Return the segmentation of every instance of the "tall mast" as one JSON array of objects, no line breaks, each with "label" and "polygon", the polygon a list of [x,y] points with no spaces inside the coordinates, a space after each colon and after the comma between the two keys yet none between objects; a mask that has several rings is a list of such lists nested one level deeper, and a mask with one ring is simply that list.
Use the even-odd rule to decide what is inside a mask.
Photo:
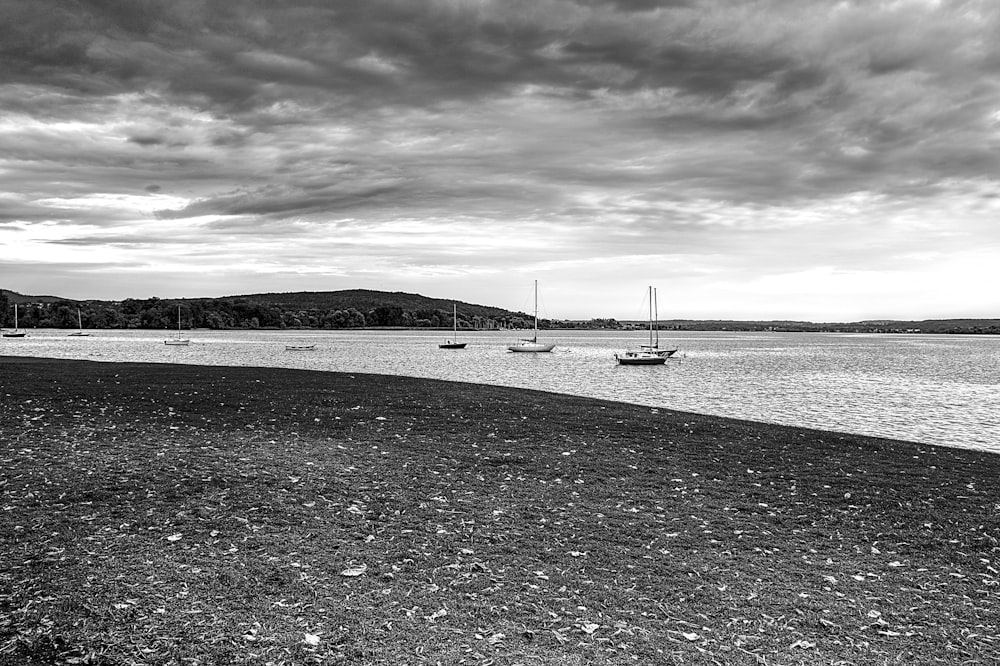
[{"label": "tall mast", "polygon": [[654,345],[653,344],[653,289],[651,285],[649,288],[649,320],[648,324],[649,332],[649,338],[650,346]]},{"label": "tall mast", "polygon": [[658,300],[656,294],[656,288],[653,291],[654,299],[653,297],[655,314],[656,324],[656,338],[655,345],[658,349],[658,333],[659,329],[658,312]]},{"label": "tall mast", "polygon": [[537,279],[534,282],[534,331],[533,342],[537,342],[537,325],[538,321],[537,314]]}]

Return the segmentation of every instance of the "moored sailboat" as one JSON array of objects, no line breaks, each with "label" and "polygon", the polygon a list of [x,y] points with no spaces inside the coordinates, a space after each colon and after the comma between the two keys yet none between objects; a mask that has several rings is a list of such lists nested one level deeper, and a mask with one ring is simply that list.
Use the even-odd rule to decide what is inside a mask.
[{"label": "moored sailboat", "polygon": [[534,283],[534,315],[533,336],[530,338],[523,338],[508,346],[508,350],[512,352],[551,352],[555,345],[551,344],[538,342],[538,330],[537,326],[538,322],[537,309],[537,279]]},{"label": "moored sailboat", "polygon": [[17,303],[14,303],[14,329],[11,331],[6,331],[2,333],[2,337],[13,338],[22,338],[27,336],[26,332],[20,330],[18,320],[18,308]]},{"label": "moored sailboat", "polygon": [[78,330],[75,332],[69,334],[69,336],[89,336],[90,334],[83,331],[82,326],[82,319],[79,307],[78,310]]},{"label": "moored sailboat", "polygon": [[448,340],[444,343],[439,344],[439,348],[444,349],[464,349],[468,343],[457,341],[457,304],[453,304],[453,328],[455,340]]},{"label": "moored sailboat", "polygon": [[667,358],[673,356],[678,350],[677,348],[667,349],[661,349],[659,346],[659,332],[658,303],[657,292],[656,288],[652,288],[652,301],[654,310],[655,324],[655,336],[650,345],[644,345],[640,348],[645,350]]},{"label": "moored sailboat", "polygon": [[181,338],[181,306],[177,307],[178,313],[177,334],[175,338],[166,340],[164,341],[166,345],[179,346],[186,346],[190,344],[190,340],[185,338]]},{"label": "moored sailboat", "polygon": [[649,344],[640,346],[640,350],[627,350],[619,354],[614,354],[619,365],[661,365],[665,363],[668,357],[674,350],[661,352],[658,348],[658,339],[654,344],[653,312],[655,296],[653,288],[649,286]]}]

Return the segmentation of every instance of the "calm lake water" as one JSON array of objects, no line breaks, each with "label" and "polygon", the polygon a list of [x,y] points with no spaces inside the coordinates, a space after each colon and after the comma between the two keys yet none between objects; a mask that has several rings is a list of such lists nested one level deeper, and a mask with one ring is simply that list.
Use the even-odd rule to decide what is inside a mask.
[{"label": "calm lake water", "polygon": [[[451,332],[399,331],[185,331],[193,343],[186,347],[163,345],[172,331],[91,331],[90,337],[68,337],[66,330],[30,330],[27,339],[0,339],[0,354],[115,361],[135,361],[217,365],[280,367],[402,375],[545,390],[708,414],[1000,452],[1000,336],[982,336],[668,332],[660,339],[681,349],[664,367],[617,366],[612,354],[646,340],[642,332],[558,331],[539,336],[558,345],[552,354],[514,354],[505,349],[517,334],[499,331],[462,333],[459,338],[470,343],[466,350],[441,350],[437,347]],[[285,344],[316,344],[315,351],[285,351]]]}]

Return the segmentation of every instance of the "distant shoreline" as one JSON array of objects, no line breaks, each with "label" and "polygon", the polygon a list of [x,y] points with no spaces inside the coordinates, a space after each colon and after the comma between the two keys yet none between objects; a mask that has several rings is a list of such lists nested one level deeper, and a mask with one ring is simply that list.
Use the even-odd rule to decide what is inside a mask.
[{"label": "distant shoreline", "polygon": [[[774,327],[768,324],[751,322],[727,322],[716,324],[677,324],[667,327],[666,323],[657,330],[664,335],[679,332],[745,332],[768,333],[842,333],[865,334],[910,334],[1000,336],[1000,328],[987,326],[979,329],[974,325],[967,328],[908,328],[893,326],[858,326],[847,324],[804,324],[800,327]],[[220,328],[196,327],[181,327],[182,331],[279,331],[296,332],[397,331],[454,332],[452,327],[369,326],[344,328],[274,327],[260,326],[253,328],[238,327]],[[539,330],[559,332],[599,331],[614,332],[644,332],[648,330],[640,321],[634,324],[616,328],[554,327],[539,326]],[[486,332],[510,332],[515,333],[533,330],[530,328],[458,328],[459,335]],[[178,330],[174,327],[165,326],[160,328],[124,327],[85,329],[83,330],[164,331]],[[77,326],[37,327],[20,325],[21,330],[76,330]]]},{"label": "distant shoreline", "polygon": [[[207,298],[96,300],[73,300],[50,296],[29,296],[0,288],[0,322],[12,323],[13,305],[22,305],[20,324],[25,327],[142,329],[147,330],[206,328],[212,330],[447,330],[456,326],[461,331],[484,330],[521,330],[533,328],[534,317],[524,312],[400,292],[364,290],[276,293]],[[967,317],[915,320],[876,318],[844,322],[819,322],[774,318],[750,320],[656,317],[660,331],[732,331],[1000,334],[1000,318]],[[648,318],[619,320],[611,317],[592,317],[588,319],[541,317],[536,321],[541,330],[646,330]]]}]

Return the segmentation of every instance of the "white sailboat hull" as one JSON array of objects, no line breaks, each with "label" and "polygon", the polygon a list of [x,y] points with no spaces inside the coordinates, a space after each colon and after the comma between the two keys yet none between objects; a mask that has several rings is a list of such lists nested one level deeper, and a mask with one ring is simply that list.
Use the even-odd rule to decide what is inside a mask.
[{"label": "white sailboat hull", "polygon": [[543,352],[550,352],[554,349],[555,345],[535,342],[531,341],[523,341],[508,346],[508,350],[514,352],[532,352],[536,353]]}]

